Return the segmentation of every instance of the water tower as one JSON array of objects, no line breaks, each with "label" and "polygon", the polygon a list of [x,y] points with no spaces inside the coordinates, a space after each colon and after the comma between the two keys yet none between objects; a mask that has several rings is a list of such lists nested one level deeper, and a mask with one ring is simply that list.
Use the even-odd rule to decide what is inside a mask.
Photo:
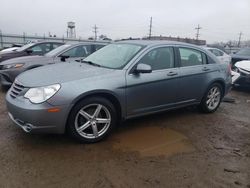
[{"label": "water tower", "polygon": [[67,38],[76,38],[75,23],[76,22],[68,22],[67,33]]}]

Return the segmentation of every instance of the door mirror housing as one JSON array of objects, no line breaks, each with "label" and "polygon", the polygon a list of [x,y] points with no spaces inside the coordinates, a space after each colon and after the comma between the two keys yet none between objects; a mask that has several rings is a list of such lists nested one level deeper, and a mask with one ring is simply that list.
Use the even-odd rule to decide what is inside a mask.
[{"label": "door mirror housing", "polygon": [[61,57],[60,55],[60,60],[63,62],[65,62],[68,57],[69,59],[69,56],[66,56],[62,55]]},{"label": "door mirror housing", "polygon": [[26,49],[26,53],[29,54],[33,53],[33,50],[31,49]]},{"label": "door mirror housing", "polygon": [[152,71],[152,67],[151,66],[146,64],[141,63],[137,65],[135,71],[135,73],[151,73]]}]

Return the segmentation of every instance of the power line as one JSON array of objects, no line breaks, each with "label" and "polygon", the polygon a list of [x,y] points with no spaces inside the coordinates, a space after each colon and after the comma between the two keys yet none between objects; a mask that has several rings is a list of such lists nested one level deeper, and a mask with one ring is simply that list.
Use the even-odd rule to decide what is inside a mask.
[{"label": "power line", "polygon": [[96,25],[92,28],[95,29],[93,31],[95,34],[95,40],[97,40],[97,34],[98,30],[97,32],[98,28]]},{"label": "power line", "polygon": [[241,38],[243,34],[241,31],[239,34],[238,47],[240,47]]},{"label": "power line", "polygon": [[152,33],[152,17],[150,17],[150,21],[149,32],[149,39],[151,39]]},{"label": "power line", "polygon": [[198,23],[198,27],[194,28],[197,30],[196,36],[196,40],[198,40],[200,35],[199,31],[201,30],[199,29],[202,29]]}]

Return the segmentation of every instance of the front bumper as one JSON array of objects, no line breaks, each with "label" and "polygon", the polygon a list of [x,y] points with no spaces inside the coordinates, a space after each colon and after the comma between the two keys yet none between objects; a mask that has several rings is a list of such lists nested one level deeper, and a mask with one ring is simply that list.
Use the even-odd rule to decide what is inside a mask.
[{"label": "front bumper", "polygon": [[65,128],[69,111],[71,108],[71,105],[55,106],[61,110],[57,112],[48,112],[48,108],[49,109],[56,107],[45,102],[40,104],[32,104],[29,100],[24,98],[21,96],[16,98],[12,98],[9,93],[11,92],[9,90],[6,96],[6,103],[10,118],[15,124],[22,128],[25,132],[36,133],[53,133],[60,134],[65,132]]},{"label": "front bumper", "polygon": [[234,81],[233,80],[233,85],[237,86],[250,87],[250,73],[246,72],[247,71],[241,72],[242,71],[236,73],[237,75],[237,77],[235,76],[236,77]]}]

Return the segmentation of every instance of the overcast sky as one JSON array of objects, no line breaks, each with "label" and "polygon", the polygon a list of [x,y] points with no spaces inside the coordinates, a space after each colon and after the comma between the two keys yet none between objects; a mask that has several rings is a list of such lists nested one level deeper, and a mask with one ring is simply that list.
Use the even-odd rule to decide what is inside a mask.
[{"label": "overcast sky", "polygon": [[98,28],[98,34],[104,34],[113,39],[129,37],[142,37],[148,35],[149,29],[149,22],[151,15],[153,19],[152,35],[176,36],[194,38],[196,32],[195,28],[199,23],[202,28],[200,32],[201,34],[200,38],[209,42],[220,41],[237,40],[241,31],[243,31],[242,40],[250,40],[250,0],[0,0],[0,29],[3,33],[22,34],[22,33],[42,35],[50,33],[59,36],[66,36],[67,22],[72,21],[76,22],[76,33],[78,37],[87,38],[94,35],[92,27],[96,24]]}]

